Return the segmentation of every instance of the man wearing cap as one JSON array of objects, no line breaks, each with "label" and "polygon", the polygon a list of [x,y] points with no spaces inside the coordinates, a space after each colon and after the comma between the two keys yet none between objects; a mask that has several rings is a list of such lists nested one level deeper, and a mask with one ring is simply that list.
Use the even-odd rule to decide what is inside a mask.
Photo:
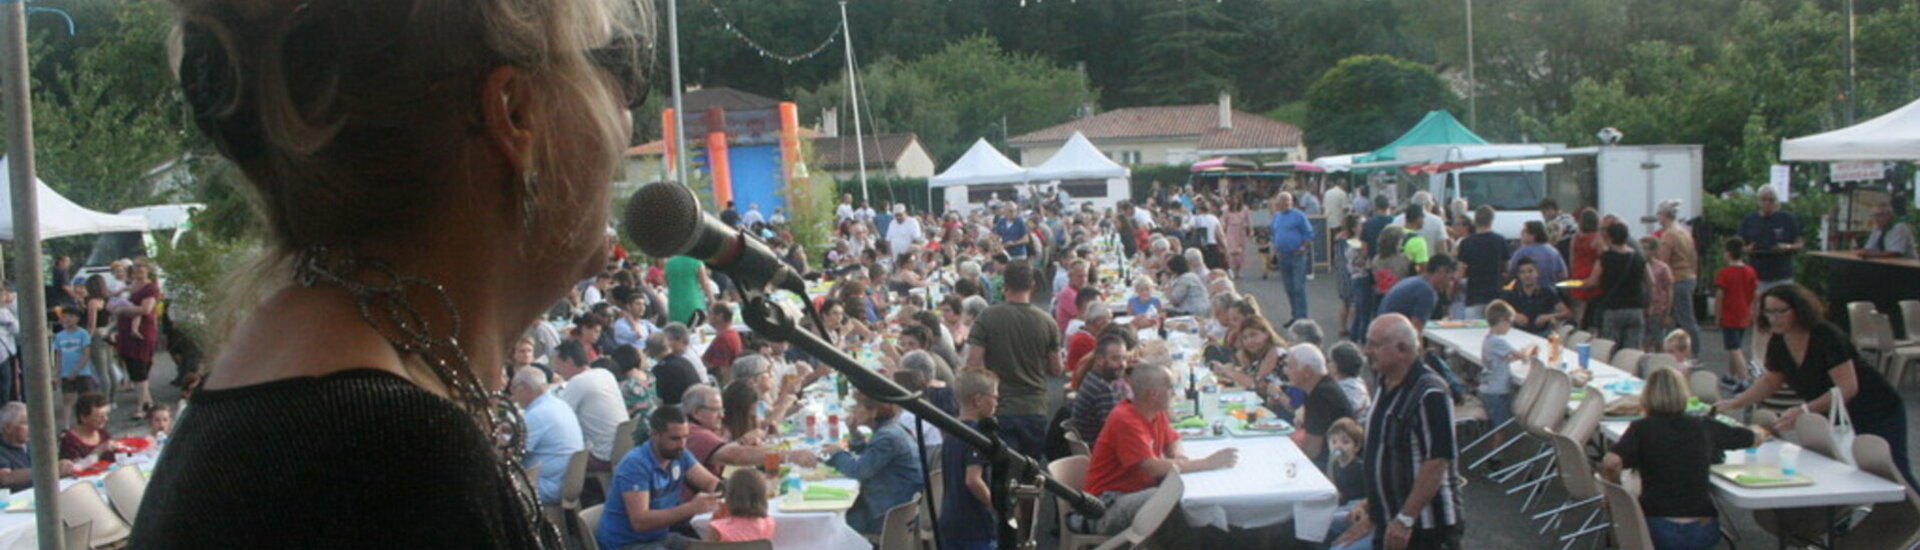
[{"label": "man wearing cap", "polygon": [[886,237],[890,244],[890,252],[896,256],[907,253],[914,243],[924,239],[921,226],[917,218],[910,217],[904,204],[894,204],[892,210],[894,220],[886,230]]}]

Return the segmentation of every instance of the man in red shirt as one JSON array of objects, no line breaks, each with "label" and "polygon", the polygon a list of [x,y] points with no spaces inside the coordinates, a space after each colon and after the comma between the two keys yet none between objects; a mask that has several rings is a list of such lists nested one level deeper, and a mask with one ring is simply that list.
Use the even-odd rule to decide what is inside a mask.
[{"label": "man in red shirt", "polygon": [[727,371],[742,352],[743,344],[739,333],[732,328],[733,311],[727,302],[716,302],[709,308],[708,323],[715,331],[715,335],[709,346],[701,358],[714,379],[723,381],[730,380]]},{"label": "man in red shirt", "polygon": [[1084,374],[1079,371],[1084,357],[1093,352],[1098,338],[1111,324],[1112,313],[1105,303],[1095,302],[1087,305],[1081,312],[1082,326],[1067,338],[1067,358],[1066,369],[1071,373],[1072,385],[1076,387]]},{"label": "man in red shirt", "polygon": [[1167,414],[1173,392],[1171,371],[1161,365],[1142,365],[1135,367],[1127,382],[1134,392],[1134,397],[1115,406],[1100,434],[1093,450],[1084,488],[1088,493],[1098,496],[1106,505],[1107,512],[1098,522],[1088,526],[1095,533],[1113,535],[1127,528],[1138,511],[1151,498],[1163,476],[1233,467],[1237,462],[1237,448],[1222,449],[1203,459],[1188,459],[1180,450],[1178,435],[1172,429]]}]

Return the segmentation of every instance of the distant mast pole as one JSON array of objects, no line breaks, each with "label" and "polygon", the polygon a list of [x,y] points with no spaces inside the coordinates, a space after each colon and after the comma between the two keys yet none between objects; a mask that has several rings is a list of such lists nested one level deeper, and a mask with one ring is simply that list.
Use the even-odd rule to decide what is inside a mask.
[{"label": "distant mast pole", "polygon": [[848,84],[853,116],[853,123],[856,142],[856,151],[858,167],[858,176],[862,189],[861,199],[871,207],[864,150],[864,134],[862,128],[857,71],[855,70],[852,38],[846,7],[846,1],[842,0],[838,3],[842,21],[846,60],[848,73]]}]

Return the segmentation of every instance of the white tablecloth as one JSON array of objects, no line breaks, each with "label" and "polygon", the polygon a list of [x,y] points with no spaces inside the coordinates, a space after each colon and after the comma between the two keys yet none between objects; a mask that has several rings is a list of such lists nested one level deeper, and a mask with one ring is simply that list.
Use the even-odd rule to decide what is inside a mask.
[{"label": "white tablecloth", "polygon": [[[1239,464],[1230,469],[1181,474],[1186,489],[1180,506],[1190,525],[1218,528],[1260,528],[1294,520],[1296,538],[1315,542],[1324,540],[1337,505],[1337,491],[1288,437],[1270,436],[1181,442],[1182,451],[1191,458],[1204,457],[1222,448],[1231,447],[1238,449]],[[1294,466],[1294,477],[1286,477],[1287,464]]]},{"label": "white tablecloth", "polygon": [[[786,513],[780,511],[778,502],[770,502],[768,510],[776,525],[775,536],[772,541],[774,547],[783,550],[867,550],[873,545],[847,525],[843,512],[816,512]],[[707,527],[711,520],[710,513],[693,518],[692,524],[699,533],[708,533]],[[857,482],[843,479],[834,479],[815,483],[832,486],[857,487]]]}]

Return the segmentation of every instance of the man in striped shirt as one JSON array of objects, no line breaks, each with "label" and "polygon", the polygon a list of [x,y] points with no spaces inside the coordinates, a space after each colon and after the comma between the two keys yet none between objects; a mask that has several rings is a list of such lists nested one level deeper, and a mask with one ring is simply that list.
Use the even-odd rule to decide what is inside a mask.
[{"label": "man in striped shirt", "polygon": [[1368,424],[1366,451],[1368,498],[1366,505],[1357,507],[1355,522],[1372,526],[1377,540],[1388,550],[1415,549],[1459,549],[1463,528],[1458,477],[1451,464],[1457,453],[1453,431],[1452,402],[1446,382],[1432,371],[1418,366],[1419,349],[1418,334],[1406,316],[1386,313],[1369,326],[1366,353],[1379,376],[1380,388]]}]

